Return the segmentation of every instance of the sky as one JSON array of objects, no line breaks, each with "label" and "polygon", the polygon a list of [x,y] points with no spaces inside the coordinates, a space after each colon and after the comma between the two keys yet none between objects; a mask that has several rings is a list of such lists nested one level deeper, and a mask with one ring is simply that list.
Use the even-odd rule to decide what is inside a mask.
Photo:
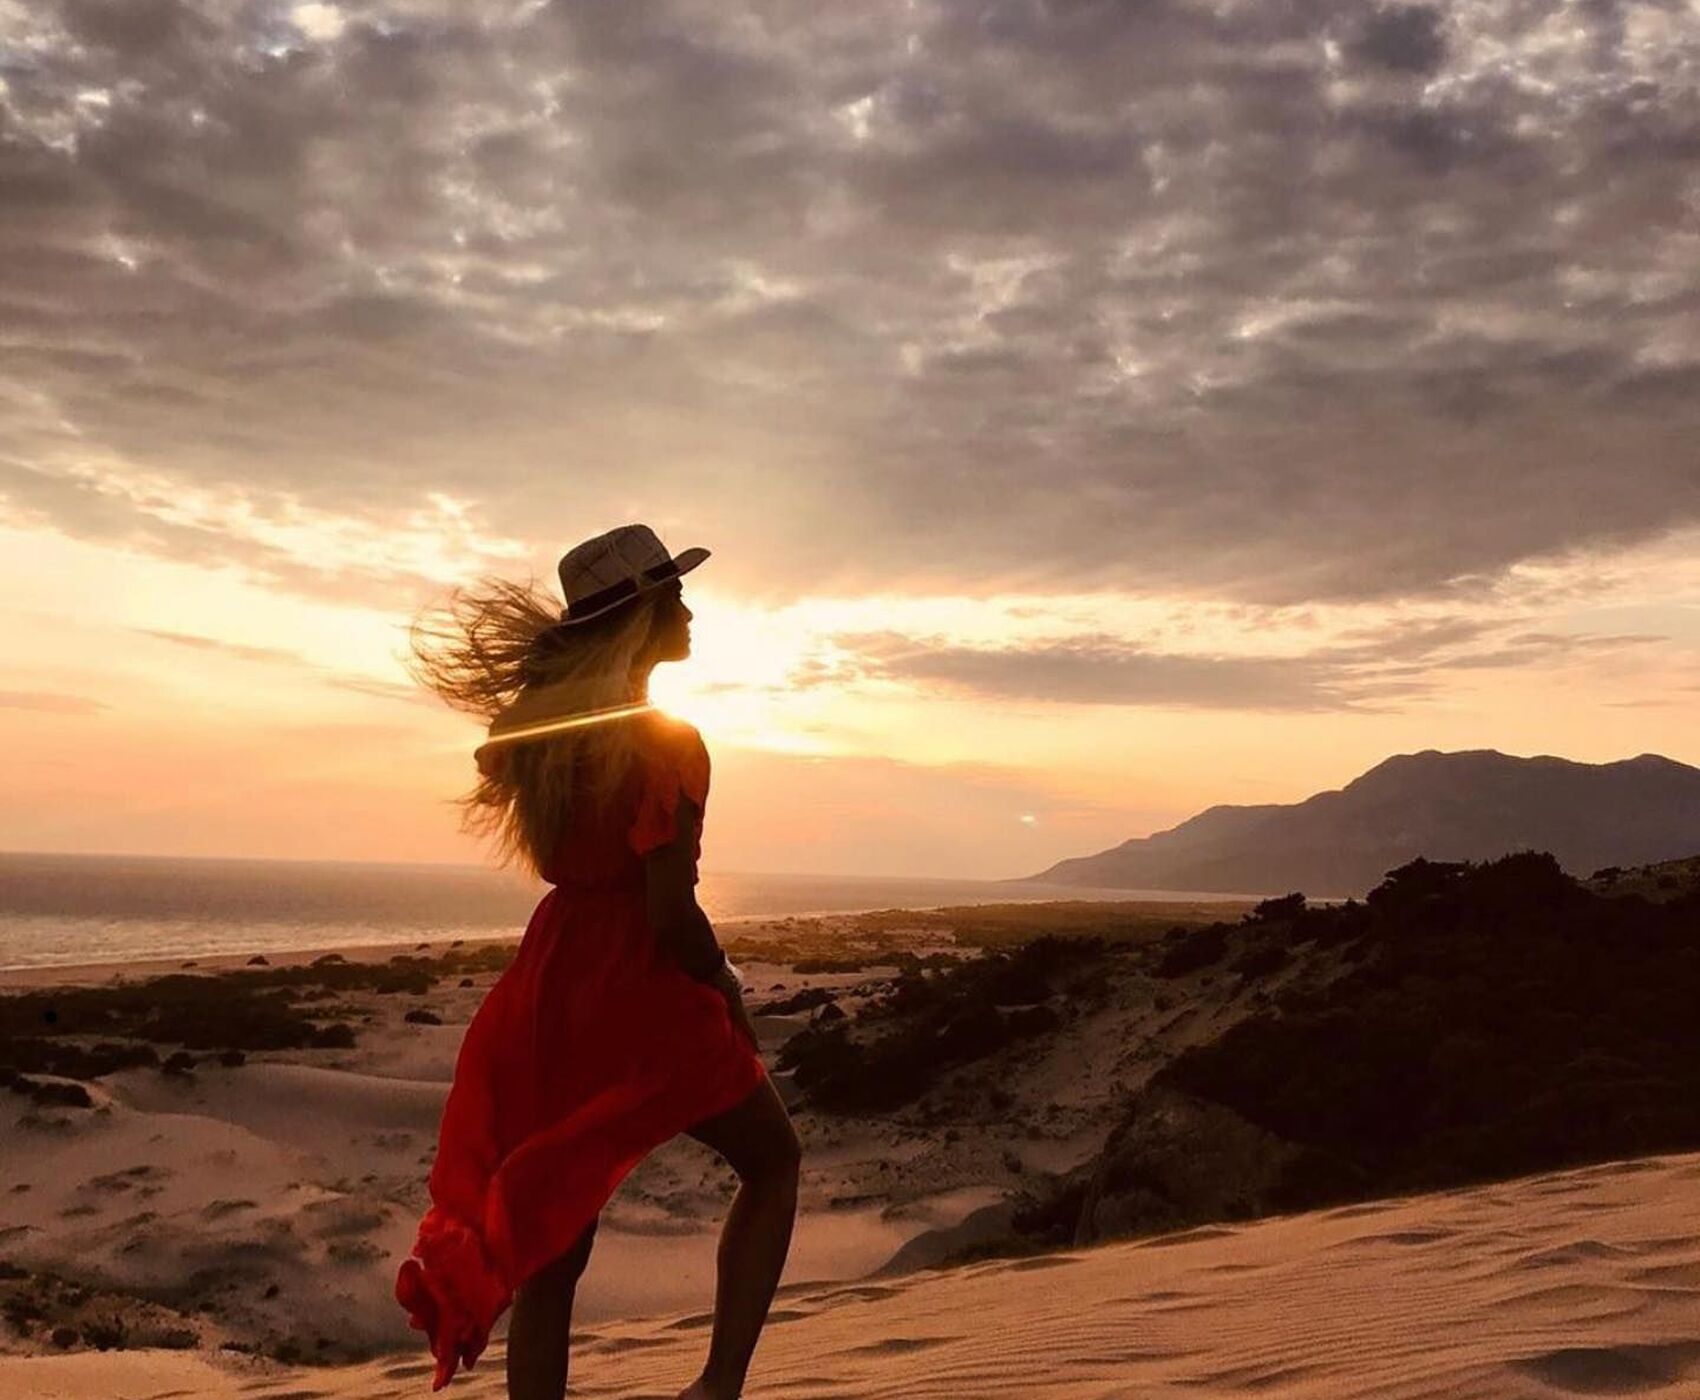
[{"label": "sky", "polygon": [[0,0],[0,849],[455,861],[487,857],[456,825],[478,728],[413,687],[402,666],[410,619],[485,574],[546,581],[571,544],[632,520],[713,555],[686,579],[695,653],[654,673],[651,695],[701,728],[714,763],[703,859],[725,870],[1004,877],[1165,828],[1213,804],[1301,801],[1401,752],[1485,748],[1603,763],[1649,751],[1700,764],[1700,7],[1694,0],[1381,4],[1355,0],[862,0],[856,4]]}]

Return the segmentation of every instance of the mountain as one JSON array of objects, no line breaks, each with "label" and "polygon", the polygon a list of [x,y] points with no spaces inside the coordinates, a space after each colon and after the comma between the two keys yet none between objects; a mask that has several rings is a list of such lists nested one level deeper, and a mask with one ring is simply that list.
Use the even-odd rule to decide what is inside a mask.
[{"label": "mountain", "polygon": [[1096,887],[1253,894],[1300,890],[1316,898],[1362,896],[1390,870],[1420,856],[1436,861],[1489,860],[1523,848],[1550,852],[1569,873],[1585,876],[1605,866],[1638,866],[1688,856],[1700,848],[1700,769],[1654,754],[1597,765],[1544,755],[1524,758],[1489,750],[1429,751],[1391,756],[1341,789],[1322,792],[1294,805],[1215,806],[1170,829],[1089,856],[1067,859],[1023,880]]}]

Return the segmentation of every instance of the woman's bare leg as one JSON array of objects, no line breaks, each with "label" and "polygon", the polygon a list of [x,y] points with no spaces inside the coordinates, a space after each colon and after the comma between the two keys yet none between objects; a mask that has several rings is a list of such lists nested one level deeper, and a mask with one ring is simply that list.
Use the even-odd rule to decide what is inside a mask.
[{"label": "woman's bare leg", "polygon": [[724,1223],[718,1250],[714,1325],[708,1358],[700,1378],[680,1396],[680,1400],[738,1400],[758,1340],[787,1258],[795,1215],[801,1150],[795,1129],[774,1085],[765,1079],[737,1106],[688,1130],[691,1136],[716,1150],[737,1172],[741,1184]]},{"label": "woman's bare leg", "polygon": [[594,1218],[570,1249],[537,1272],[516,1291],[507,1336],[507,1379],[509,1400],[562,1400],[566,1393],[569,1359],[571,1318],[577,1283],[588,1262],[597,1224]]}]

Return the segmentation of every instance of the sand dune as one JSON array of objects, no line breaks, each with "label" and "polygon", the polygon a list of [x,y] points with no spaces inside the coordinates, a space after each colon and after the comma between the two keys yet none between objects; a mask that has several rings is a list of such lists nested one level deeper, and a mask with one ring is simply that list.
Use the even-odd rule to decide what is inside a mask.
[{"label": "sand dune", "polygon": [[[1542,1400],[1602,1394],[1684,1400],[1700,1395],[1700,1153],[1592,1166],[1483,1186],[909,1276],[886,1283],[783,1284],[746,1393],[753,1400],[916,1400],[1019,1396],[1034,1400],[1131,1400],[1162,1395],[1297,1400]],[[0,1392],[27,1400],[116,1400],[163,1396],[302,1400],[413,1397],[429,1393],[424,1354],[341,1368],[292,1368],[245,1358],[119,1352],[0,1360]],[[571,1394],[669,1400],[693,1373],[706,1339],[706,1314],[662,1315],[580,1328]],[[501,1344],[447,1392],[472,1397],[502,1395]]]}]

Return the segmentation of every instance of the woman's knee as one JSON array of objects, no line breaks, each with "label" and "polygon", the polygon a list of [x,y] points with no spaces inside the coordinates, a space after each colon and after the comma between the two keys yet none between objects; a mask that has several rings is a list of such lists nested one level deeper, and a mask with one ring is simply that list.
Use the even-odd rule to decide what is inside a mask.
[{"label": "woman's knee", "polygon": [[528,1279],[522,1287],[522,1291],[530,1292],[572,1290],[587,1267],[595,1235],[597,1220],[592,1220],[569,1249],[546,1264]]},{"label": "woman's knee", "polygon": [[689,1135],[716,1151],[743,1181],[781,1182],[797,1180],[802,1148],[794,1126],[774,1086],[766,1079],[739,1105],[688,1130]]},{"label": "woman's knee", "polygon": [[801,1144],[795,1129],[787,1118],[782,1131],[775,1132],[756,1155],[751,1176],[764,1181],[795,1186],[799,1178],[802,1154]]}]

